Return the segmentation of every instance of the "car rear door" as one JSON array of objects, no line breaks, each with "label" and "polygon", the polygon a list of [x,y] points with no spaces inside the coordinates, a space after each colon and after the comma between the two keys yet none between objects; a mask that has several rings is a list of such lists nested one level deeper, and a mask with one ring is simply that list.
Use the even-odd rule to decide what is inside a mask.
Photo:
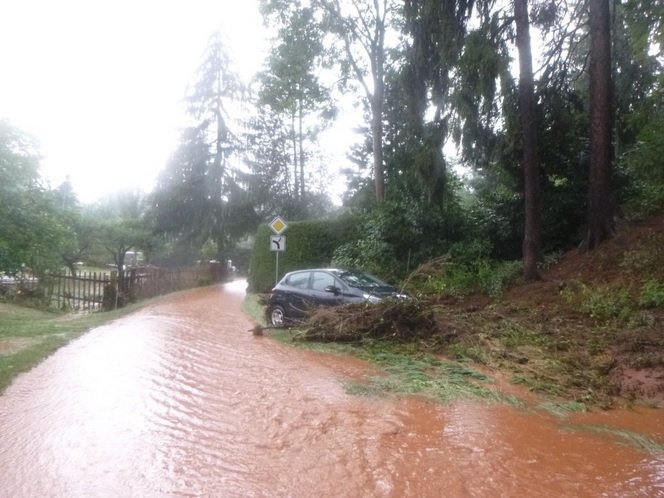
[{"label": "car rear door", "polygon": [[286,307],[286,316],[293,318],[298,318],[303,316],[307,309],[311,307],[312,301],[309,288],[311,275],[311,271],[302,271],[291,274],[285,282],[282,290],[284,297],[284,303]]}]

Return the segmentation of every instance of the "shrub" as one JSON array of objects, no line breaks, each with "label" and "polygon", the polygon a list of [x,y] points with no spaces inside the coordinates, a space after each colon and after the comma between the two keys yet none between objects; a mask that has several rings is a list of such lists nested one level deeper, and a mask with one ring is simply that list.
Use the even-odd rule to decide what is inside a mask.
[{"label": "shrub", "polygon": [[393,249],[388,243],[375,237],[366,237],[361,239],[344,244],[335,250],[332,260],[334,266],[352,269],[360,269],[371,273],[385,275],[385,268],[395,268],[397,265]]},{"label": "shrub", "polygon": [[259,226],[256,234],[253,251],[251,256],[248,283],[250,292],[265,292],[275,285],[275,280],[282,277],[286,272],[309,267],[323,267],[330,266],[334,252],[339,246],[357,238],[357,220],[353,217],[348,216],[333,220],[289,222],[289,226],[284,235],[286,239],[286,250],[278,254],[279,267],[277,276],[276,260],[277,256],[271,249],[269,244],[271,231],[266,224]]},{"label": "shrub", "polygon": [[596,319],[605,320],[615,318],[622,320],[628,320],[634,311],[634,302],[627,289],[603,288],[595,288],[583,285],[582,288],[582,297],[581,310]]},{"label": "shrub", "polygon": [[656,280],[651,280],[643,284],[641,288],[639,304],[640,306],[648,308],[653,307],[660,308],[664,308],[664,283]]},{"label": "shrub", "polygon": [[522,265],[520,261],[499,262],[485,258],[470,262],[460,263],[448,257],[442,257],[427,263],[416,270],[407,280],[407,291],[413,294],[428,294],[462,296],[477,293],[498,296],[519,279],[522,272]]}]

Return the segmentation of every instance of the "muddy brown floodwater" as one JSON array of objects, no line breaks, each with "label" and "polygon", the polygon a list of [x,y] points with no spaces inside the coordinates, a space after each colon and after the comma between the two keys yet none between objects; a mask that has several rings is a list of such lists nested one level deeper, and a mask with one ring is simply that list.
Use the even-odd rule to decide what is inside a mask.
[{"label": "muddy brown floodwater", "polygon": [[251,334],[252,323],[240,310],[245,284],[240,281],[178,294],[93,331],[65,347],[30,372],[19,377],[0,399],[0,497],[152,497],[189,496],[226,497],[477,497],[514,496],[617,497],[664,496],[664,453],[623,444],[610,427],[638,433],[649,441],[664,444],[664,418],[661,411],[649,410],[600,413],[564,419],[504,406],[466,402],[444,407],[414,399],[389,400],[348,395],[344,390],[344,381],[372,374],[368,366],[355,360],[297,350]]}]

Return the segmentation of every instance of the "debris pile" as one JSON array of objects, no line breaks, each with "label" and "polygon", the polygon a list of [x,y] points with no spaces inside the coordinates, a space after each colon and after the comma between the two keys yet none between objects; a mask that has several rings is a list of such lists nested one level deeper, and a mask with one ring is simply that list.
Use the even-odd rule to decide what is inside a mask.
[{"label": "debris pile", "polygon": [[439,331],[431,307],[425,305],[419,301],[410,299],[406,301],[386,300],[377,304],[362,303],[333,308],[320,308],[313,311],[307,322],[307,327],[301,337],[306,340],[326,342],[358,342],[364,339],[389,339],[399,341],[410,341],[430,338]]}]

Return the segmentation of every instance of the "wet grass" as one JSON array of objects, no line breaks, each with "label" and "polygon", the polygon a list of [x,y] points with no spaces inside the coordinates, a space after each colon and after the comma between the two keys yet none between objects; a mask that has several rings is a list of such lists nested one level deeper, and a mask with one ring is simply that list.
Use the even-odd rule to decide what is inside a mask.
[{"label": "wet grass", "polygon": [[664,454],[664,444],[656,441],[649,437],[637,432],[622,429],[618,429],[605,426],[587,425],[572,425],[567,428],[572,431],[597,433],[611,436],[619,443],[653,454]]},{"label": "wet grass", "polygon": [[502,394],[493,388],[491,379],[462,365],[449,362],[414,362],[392,356],[388,362],[381,360],[385,375],[372,377],[367,382],[355,382],[347,384],[347,389],[349,393],[378,396],[393,395],[399,396],[415,395],[446,404],[461,400],[479,400],[495,402],[501,402],[521,406],[521,402],[516,398]]},{"label": "wet grass", "polygon": [[555,314],[503,306],[504,310],[494,306],[468,315],[459,314],[453,309],[447,312],[447,323],[460,324],[462,332],[455,335],[453,341],[442,347],[442,353],[456,360],[468,360],[482,365],[491,370],[504,372],[511,382],[550,399],[564,400],[584,406],[611,407],[612,395],[617,389],[611,378],[612,372],[616,366],[616,358],[610,346],[615,335],[615,329],[595,326],[572,316],[573,323],[571,327]]},{"label": "wet grass", "polygon": [[561,419],[566,418],[571,413],[584,413],[588,411],[586,404],[572,401],[545,401],[538,404],[537,408],[545,411]]},{"label": "wet grass", "polygon": [[147,301],[110,312],[98,312],[82,314],[65,314],[18,306],[11,304],[0,303],[0,394],[8,387],[16,376],[31,369],[58,349],[88,331],[135,310],[151,301]]},{"label": "wet grass", "polygon": [[259,296],[255,294],[247,294],[242,304],[243,311],[254,321],[258,324],[262,326],[266,325],[265,318],[265,306],[259,302]]},{"label": "wet grass", "polygon": [[[478,399],[518,403],[517,399],[511,399],[498,393],[488,385],[493,381],[489,377],[455,362],[446,362],[433,355],[420,353],[416,344],[402,344],[380,340],[369,340],[355,344],[301,340],[303,336],[302,331],[294,329],[272,329],[270,336],[278,342],[320,353],[348,355],[362,359],[381,368],[382,374],[361,382],[349,382],[345,384],[346,391],[354,395],[382,396],[416,395],[442,402],[450,402],[461,399]],[[256,295],[249,295],[244,299],[243,310],[258,324],[265,324],[264,309]]]},{"label": "wet grass", "polygon": [[445,360],[435,355],[419,351],[417,344],[399,343],[382,340],[370,340],[355,344],[326,343],[300,340],[301,332],[295,329],[290,330],[274,330],[271,334],[275,340],[312,351],[333,354],[350,355],[366,361],[380,368],[380,373],[363,381],[353,381],[345,384],[346,389],[350,394],[370,396],[418,396],[432,401],[446,404],[461,400],[473,400],[502,403],[523,407],[524,403],[516,397],[502,393],[496,389],[492,378],[459,362]]},{"label": "wet grass", "polygon": [[[368,340],[353,344],[329,342],[305,341],[301,329],[273,329],[270,333],[271,337],[279,342],[317,352],[330,354],[349,355],[362,359],[381,368],[382,374],[361,382],[348,382],[345,389],[351,394],[373,396],[396,396],[417,395],[437,402],[448,403],[460,400],[477,400],[504,403],[524,408],[523,401],[512,395],[507,395],[498,391],[490,377],[468,367],[468,361],[487,365],[492,362],[489,354],[480,344],[462,346],[452,355],[456,360],[443,360],[439,356],[422,351],[422,345],[417,343],[401,343],[383,340]],[[258,296],[249,294],[242,305],[244,310],[257,324],[265,325],[264,308],[260,303]]]}]

